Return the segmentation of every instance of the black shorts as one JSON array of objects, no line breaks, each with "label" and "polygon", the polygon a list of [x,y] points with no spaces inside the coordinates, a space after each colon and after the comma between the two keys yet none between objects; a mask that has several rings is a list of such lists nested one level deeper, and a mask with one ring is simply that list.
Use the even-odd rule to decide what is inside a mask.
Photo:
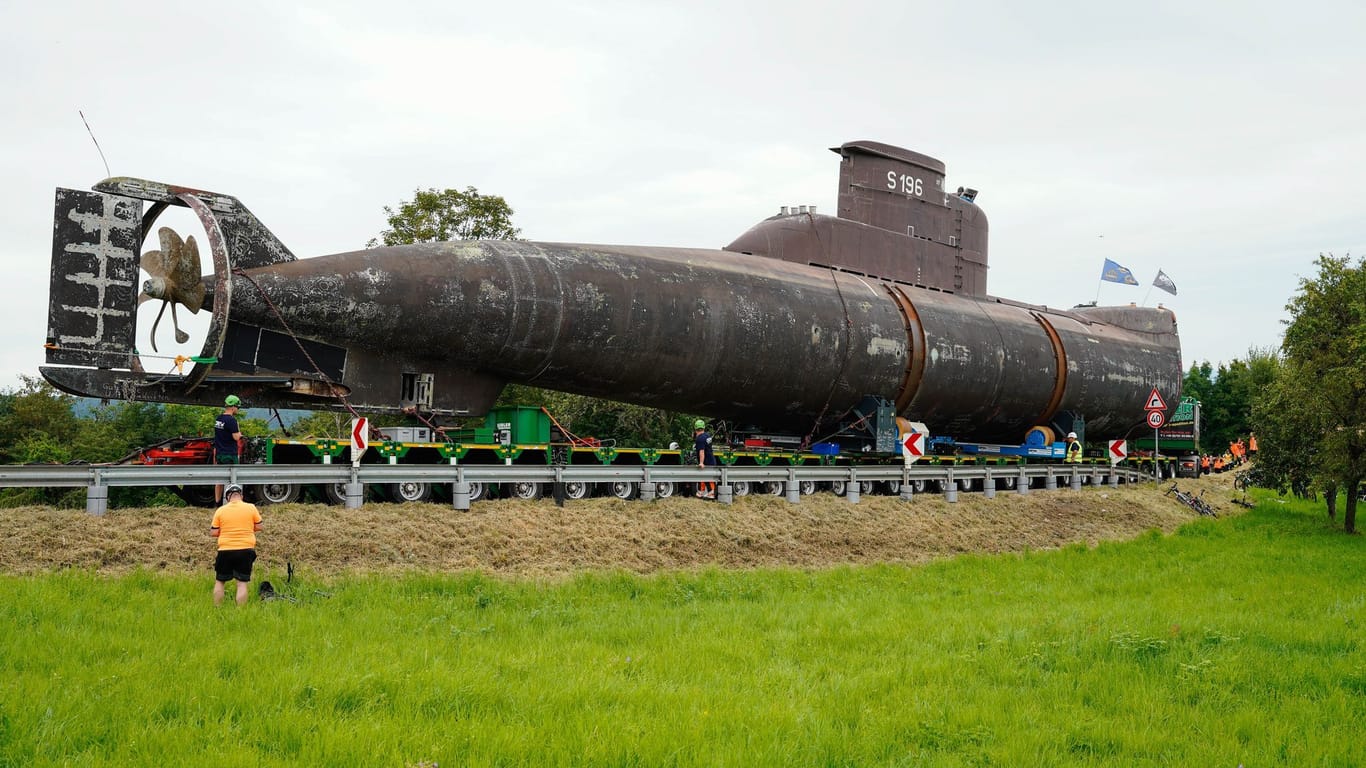
[{"label": "black shorts", "polygon": [[240,458],[238,454],[234,453],[217,453],[215,459],[215,464],[240,464]]},{"label": "black shorts", "polygon": [[215,562],[215,568],[216,580],[220,582],[235,580],[243,582],[250,582],[253,564],[256,557],[255,549],[239,549],[237,550],[219,550]]}]

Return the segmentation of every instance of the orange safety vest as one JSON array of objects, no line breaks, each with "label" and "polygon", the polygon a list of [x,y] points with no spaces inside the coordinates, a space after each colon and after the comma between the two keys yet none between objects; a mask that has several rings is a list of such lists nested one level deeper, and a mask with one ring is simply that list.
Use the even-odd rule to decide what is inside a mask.
[{"label": "orange safety vest", "polygon": [[1249,439],[1248,450],[1252,452],[1258,452],[1257,441],[1254,433]]}]

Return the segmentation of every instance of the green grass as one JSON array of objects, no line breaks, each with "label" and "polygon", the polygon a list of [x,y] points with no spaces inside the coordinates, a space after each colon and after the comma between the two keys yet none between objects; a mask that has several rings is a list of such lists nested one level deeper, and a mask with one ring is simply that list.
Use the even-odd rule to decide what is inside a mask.
[{"label": "green grass", "polygon": [[469,765],[926,766],[987,765],[1358,766],[1366,763],[1360,716],[1366,705],[1366,655],[1359,640],[1366,615],[1366,551],[1361,538],[1341,535],[1315,510],[1266,498],[1259,509],[1237,519],[1195,522],[1169,538],[1153,532],[1132,542],[1014,556],[964,557],[923,567],[868,567],[821,571],[708,572],[647,577],[592,573],[562,584],[513,583],[470,574],[302,581],[300,603],[253,603],[245,609],[211,606],[209,580],[141,573],[115,579],[82,572],[0,579],[0,765]]}]

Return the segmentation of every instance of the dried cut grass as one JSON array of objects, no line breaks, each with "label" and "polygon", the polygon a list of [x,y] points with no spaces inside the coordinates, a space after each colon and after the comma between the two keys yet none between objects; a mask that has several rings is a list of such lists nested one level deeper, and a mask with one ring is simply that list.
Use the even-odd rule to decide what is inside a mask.
[{"label": "dried cut grass", "polygon": [[[712,566],[741,569],[763,567],[820,568],[845,564],[916,563],[960,553],[1017,552],[1132,538],[1153,528],[1169,533],[1197,515],[1164,493],[1167,484],[1085,488],[1079,492],[1001,492],[991,501],[975,493],[960,493],[958,504],[925,494],[906,504],[895,497],[865,496],[857,506],[825,493],[807,497],[794,506],[781,497],[751,496],[726,506],[690,498],[673,498],[651,503],[598,499],[570,502],[497,500],[477,503],[469,513],[434,504],[368,504],[358,511],[312,504],[262,507],[265,529],[258,544],[259,566],[282,569],[286,558],[318,575],[403,571],[476,571],[514,577],[557,578],[583,571],[621,569],[641,573]],[[208,534],[210,512],[198,509],[124,509],[96,518],[79,511],[30,507],[0,510],[0,572],[23,574],[73,568],[118,574],[139,568],[172,572],[204,572],[211,569],[215,546]],[[1179,482],[1184,490],[1204,490],[1222,514],[1233,514],[1232,473]]]}]

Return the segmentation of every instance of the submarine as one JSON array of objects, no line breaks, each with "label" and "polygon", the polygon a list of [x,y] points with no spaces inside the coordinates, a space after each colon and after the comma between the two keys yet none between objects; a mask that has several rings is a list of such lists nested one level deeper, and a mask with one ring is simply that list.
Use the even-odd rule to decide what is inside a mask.
[{"label": "submarine", "polygon": [[[1029,431],[1086,429],[1088,439],[1123,436],[1144,420],[1146,396],[1155,388],[1178,402],[1183,370],[1175,315],[1166,308],[1084,306],[1061,311],[988,294],[988,223],[972,189],[946,187],[944,163],[925,154],[862,139],[839,145],[838,209],[833,216],[805,206],[780,209],[720,249],[493,240],[412,244],[298,259],[234,196],[124,177],[106,179],[88,191],[57,189],[45,379],[66,392],[90,397],[213,405],[235,393],[253,406],[395,413],[408,404],[436,414],[481,416],[510,382],[701,415],[786,435],[837,428],[876,402],[881,410],[957,439],[1019,443]],[[201,351],[189,371],[152,372],[140,352],[135,308],[149,299],[168,305],[180,339],[176,308],[212,313]],[[163,227],[159,249],[138,255],[161,212],[171,205],[188,206],[205,228],[213,273],[201,276],[197,246]]]}]

